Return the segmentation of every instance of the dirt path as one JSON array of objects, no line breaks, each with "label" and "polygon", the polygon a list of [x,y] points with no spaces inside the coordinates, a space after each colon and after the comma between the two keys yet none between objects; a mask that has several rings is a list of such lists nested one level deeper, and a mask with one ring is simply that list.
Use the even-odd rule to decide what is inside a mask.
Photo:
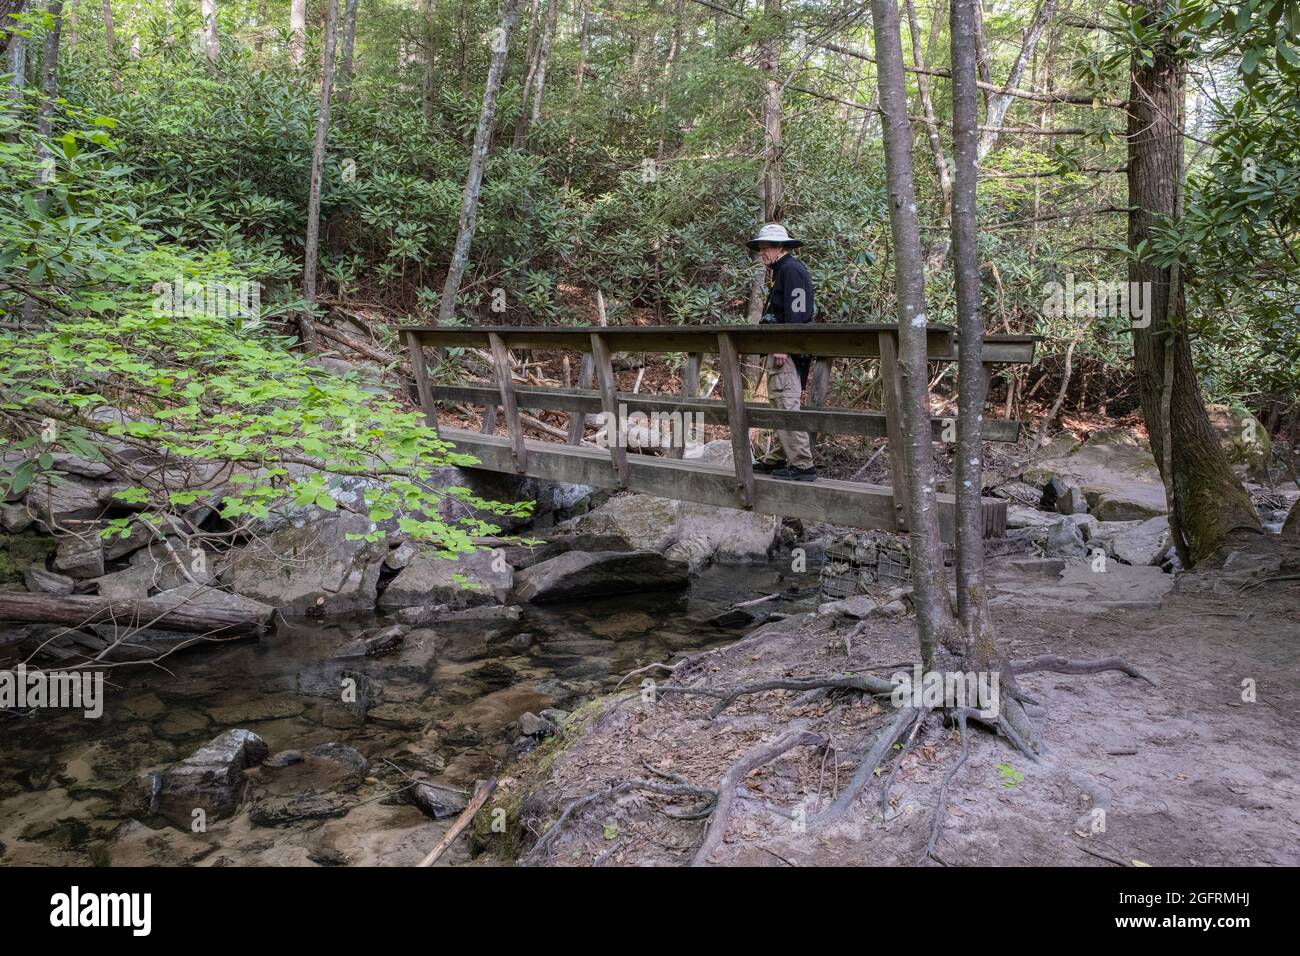
[{"label": "dirt path", "polygon": [[[1027,675],[1021,684],[1045,706],[1035,719],[1048,752],[1034,764],[982,730],[973,733],[969,758],[949,787],[938,857],[949,865],[1300,865],[1300,762],[1296,758],[1300,707],[1300,581],[1255,582],[1300,570],[1300,553],[1280,550],[1275,539],[1253,547],[1268,552],[1186,576],[1160,601],[1140,601],[1120,574],[1089,592],[1073,568],[1063,582],[1029,577],[1006,561],[995,564],[996,619],[1015,659],[1049,652],[1082,659],[1121,654],[1157,682],[1155,687],[1115,672],[1091,676]],[[839,821],[820,826],[810,819],[853,774],[852,745],[881,726],[889,708],[859,700],[800,701],[798,693],[774,691],[740,699],[710,722],[711,698],[669,696],[648,705],[638,696],[604,710],[577,739],[504,783],[503,806],[531,791],[518,814],[533,833],[544,831],[566,802],[617,779],[658,779],[649,768],[713,788],[736,758],[798,719],[831,734],[840,759],[803,746],[749,775],[713,863],[737,865],[912,865],[922,859],[940,781],[959,753],[957,732],[930,726],[903,760],[882,811],[881,779],[894,767],[893,758]],[[673,679],[690,686],[727,686],[760,678],[871,671],[887,677],[915,655],[910,618],[871,618],[846,655],[844,637],[856,622],[828,614],[781,623],[694,661]],[[549,864],[678,865],[691,860],[706,822],[674,820],[663,813],[689,811],[693,801],[635,792],[597,802],[572,819],[544,856]],[[1243,680],[1255,681],[1257,701],[1243,702]]]}]

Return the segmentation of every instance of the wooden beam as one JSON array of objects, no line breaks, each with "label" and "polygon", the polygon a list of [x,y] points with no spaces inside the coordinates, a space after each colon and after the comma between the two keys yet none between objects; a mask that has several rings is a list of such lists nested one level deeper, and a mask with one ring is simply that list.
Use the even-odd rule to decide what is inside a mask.
[{"label": "wooden beam", "polygon": [[[688,353],[683,370],[683,381],[681,393],[682,398],[686,400],[698,398],[701,364],[701,355],[697,352]],[[689,436],[686,415],[693,414],[686,411],[681,419],[683,426],[678,433],[681,437],[681,445],[674,444],[670,451],[671,456],[677,459],[684,458],[686,442]]]},{"label": "wooden beam", "polygon": [[907,492],[909,477],[905,464],[904,443],[900,411],[897,346],[894,331],[879,332],[880,368],[882,387],[882,403],[885,416],[891,468],[896,530],[907,530],[909,517],[907,511]]},{"label": "wooden beam", "polygon": [[[867,438],[887,437],[885,413],[873,410],[805,407],[795,412],[750,402],[746,406],[750,427],[855,435]],[[726,401],[644,393],[617,392],[616,399],[620,407],[662,416],[699,414],[706,424],[729,424]],[[596,413],[604,410],[600,394],[593,390],[515,385],[516,400],[522,409],[540,408],[571,413]],[[486,405],[499,399],[495,385],[430,385],[433,401]],[[986,441],[1015,442],[1019,438],[1020,421],[991,419],[984,422],[984,437]],[[932,434],[936,441],[940,439],[945,418],[934,415],[931,419]]]},{"label": "wooden beam", "polygon": [[[628,454],[629,471],[626,486],[620,485],[608,466],[605,450],[583,446],[576,447],[529,439],[527,474],[540,479],[609,488],[625,487],[634,492],[737,509],[742,507],[734,470],[724,465],[639,454]],[[893,491],[887,486],[823,479],[811,483],[783,481],[759,474],[755,478],[753,511],[857,528],[895,530]],[[474,431],[446,428],[443,437],[454,444],[457,451],[477,458],[484,469],[509,472],[512,463],[508,439],[502,436],[485,436]],[[954,497],[948,494],[937,494],[943,540],[952,542]],[[1005,528],[1006,501],[984,498],[986,528]]]},{"label": "wooden beam", "polygon": [[489,333],[489,339],[500,396],[500,407],[504,410],[508,432],[511,442],[514,471],[522,474],[526,469],[527,450],[513,383],[512,366],[508,349],[500,336],[494,333]]},{"label": "wooden beam", "polygon": [[745,508],[753,507],[755,499],[755,481],[749,431],[749,420],[744,399],[744,382],[739,358],[740,352],[735,335],[729,332],[722,332],[717,335],[720,360],[720,371],[728,413],[728,422],[731,436],[734,469],[742,504]]},{"label": "wooden beam", "polygon": [[589,332],[594,374],[601,395],[602,409],[605,413],[606,441],[614,471],[620,487],[626,484],[628,476],[628,463],[626,449],[622,443],[619,425],[617,393],[610,350],[601,331]]},{"label": "wooden beam", "polygon": [[404,335],[407,345],[420,403],[425,415],[427,425],[436,431],[438,426],[436,410],[430,392],[430,386],[426,361],[423,351],[422,338],[413,331],[406,331]]},{"label": "wooden beam", "polygon": [[[585,433],[586,417],[586,408],[570,410],[568,445],[579,445]],[[592,386],[592,358],[590,352],[584,352],[581,358],[578,382],[579,390],[590,390]],[[598,393],[593,395],[595,405],[599,408],[600,399]],[[548,405],[539,407],[551,408],[555,406]]]}]

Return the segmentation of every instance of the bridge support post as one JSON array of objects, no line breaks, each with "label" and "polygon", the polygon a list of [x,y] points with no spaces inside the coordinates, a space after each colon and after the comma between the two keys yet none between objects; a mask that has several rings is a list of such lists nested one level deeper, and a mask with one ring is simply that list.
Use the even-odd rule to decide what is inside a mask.
[{"label": "bridge support post", "polygon": [[618,416],[617,394],[611,355],[606,339],[602,333],[592,332],[590,336],[593,370],[599,389],[606,421],[606,440],[612,462],[620,487],[626,487],[629,472],[626,449],[622,444]]},{"label": "bridge support post", "polygon": [[[697,352],[692,352],[687,354],[686,362],[683,371],[683,382],[681,394],[684,399],[690,399],[699,397],[699,388],[701,365],[701,355]],[[685,451],[685,443],[690,434],[690,426],[687,422],[687,412],[682,415],[683,428],[681,436],[682,442],[680,446],[675,444],[670,451],[671,458],[683,459]]]},{"label": "bridge support post", "polygon": [[892,330],[879,332],[880,369],[882,386],[882,409],[885,415],[887,437],[891,466],[896,529],[903,532],[908,526],[908,490],[910,479],[903,450],[904,442],[900,412],[900,398],[898,378],[898,361],[896,333]]},{"label": "bridge support post", "polygon": [[489,339],[501,401],[501,407],[505,413],[515,471],[521,474],[525,472],[527,465],[527,453],[524,435],[513,384],[511,363],[509,353],[503,339],[496,332],[489,332]]},{"label": "bridge support post", "polygon": [[739,496],[743,507],[748,509],[753,507],[755,486],[747,409],[744,402],[744,384],[737,345],[732,333],[722,332],[718,336],[720,362],[719,367],[727,405],[728,421],[733,449],[733,458]]},{"label": "bridge support post", "polygon": [[427,425],[437,431],[437,415],[431,395],[427,364],[419,337],[413,331],[406,331],[405,336],[418,394]]}]

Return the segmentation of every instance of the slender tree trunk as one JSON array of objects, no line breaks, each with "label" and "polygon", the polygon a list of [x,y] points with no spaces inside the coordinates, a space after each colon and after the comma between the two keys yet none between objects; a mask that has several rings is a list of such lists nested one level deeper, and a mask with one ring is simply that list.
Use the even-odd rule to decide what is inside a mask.
[{"label": "slender tree trunk", "polygon": [[357,15],[359,0],[346,0],[344,9],[336,95],[339,102],[346,102],[350,98]]},{"label": "slender tree trunk", "polygon": [[433,29],[433,20],[436,9],[435,0],[422,0],[421,8],[422,30],[424,41],[424,68],[422,98],[422,114],[426,125],[432,124],[434,111],[435,69],[435,49]]},{"label": "slender tree trunk", "polygon": [[[579,57],[575,75],[574,90],[574,101],[581,103],[580,95],[583,84],[589,48],[589,33],[588,29],[589,7],[590,0],[583,0],[580,18],[580,30]],[[571,186],[574,156],[576,148],[577,136],[575,131],[570,135],[566,162],[564,184],[566,191]]]},{"label": "slender tree trunk", "polygon": [[[11,33],[9,37],[6,53],[7,71],[10,75],[9,98],[16,108],[22,104],[26,85],[27,59],[27,38],[17,33]],[[26,11],[28,3],[24,1],[15,4],[11,12],[20,14]]]},{"label": "slender tree trunk", "polygon": [[891,450],[891,454],[903,454],[908,481],[906,505],[912,579],[921,653],[925,668],[932,664],[937,646],[954,644],[957,629],[945,580],[941,549],[929,420],[924,259],[916,215],[911,126],[909,122],[897,0],[871,0],[892,241],[895,257],[899,350],[899,386],[904,448]]},{"label": "slender tree trunk", "polygon": [[496,103],[508,54],[509,40],[518,19],[518,0],[503,0],[500,23],[494,32],[492,43],[492,56],[485,88],[483,103],[470,160],[458,226],[458,232],[439,307],[439,322],[445,324],[453,318],[460,283],[466,269],[472,240],[476,225],[478,204],[484,170],[496,109]]},{"label": "slender tree trunk", "polygon": [[533,125],[540,121],[547,72],[553,48],[558,16],[559,0],[552,0],[549,4],[538,56],[538,64],[533,93],[532,105],[529,123]]},{"label": "slender tree trunk", "polygon": [[305,61],[306,47],[306,0],[291,0],[290,5],[290,61],[296,67],[301,67]]},{"label": "slender tree trunk", "polygon": [[311,169],[307,227],[304,254],[303,295],[305,307],[300,320],[301,336],[307,351],[315,351],[317,338],[314,321],[318,263],[321,191],[335,69],[335,52],[338,32],[339,0],[329,0],[322,57],[322,72],[319,107]]},{"label": "slender tree trunk", "polygon": [[[1259,521],[1247,493],[1233,474],[1206,413],[1195,370],[1186,327],[1186,305],[1177,262],[1171,267],[1159,266],[1147,256],[1132,258],[1129,268],[1130,289],[1147,290],[1148,318],[1133,329],[1135,367],[1141,403],[1154,456],[1173,498],[1169,501],[1171,534],[1185,562],[1197,562],[1212,554],[1230,531],[1243,528],[1259,531]],[[1149,247],[1159,217],[1177,217],[1182,213],[1184,94],[1184,61],[1177,53],[1176,39],[1168,34],[1157,41],[1149,63],[1133,55],[1128,127],[1129,248]],[[1143,22],[1156,25],[1161,9],[1149,11]]]},{"label": "slender tree trunk", "polygon": [[682,43],[685,0],[676,0],[674,30],[666,63],[664,83],[659,103],[660,121],[659,139],[656,156],[658,161],[662,161],[664,157],[666,135],[668,120],[669,97],[674,77],[674,68]]},{"label": "slender tree trunk", "polygon": [[79,37],[78,32],[79,8],[80,0],[71,0],[68,18],[68,46],[70,51],[75,50],[77,46]]},{"label": "slender tree trunk", "polygon": [[[782,110],[781,81],[779,75],[781,46],[779,32],[763,42],[760,52],[760,68],[763,78],[764,103],[763,112],[763,161],[758,188],[763,222],[779,222],[783,215],[782,143]],[[764,296],[764,268],[756,253],[753,260],[748,318],[751,323],[760,322]],[[780,18],[782,11],[781,0],[764,0],[764,14],[770,21]]]},{"label": "slender tree trunk", "polygon": [[[53,178],[53,158],[49,143],[53,130],[53,119],[57,90],[58,63],[63,17],[63,0],[51,0],[46,10],[54,22],[43,38],[39,71],[40,100],[36,120],[36,130],[39,141],[38,156],[40,163],[35,183],[41,187],[35,195],[36,204],[44,204],[47,196],[44,186]],[[32,324],[40,319],[42,308],[34,298],[26,297],[21,310],[22,321],[26,324]]]},{"label": "slender tree trunk", "polygon": [[521,98],[521,110],[516,122],[512,143],[513,147],[517,149],[522,148],[527,122],[527,109],[536,69],[536,58],[539,22],[539,16],[541,12],[541,0],[532,0],[524,61],[525,65],[525,76]]},{"label": "slender tree trunk", "polygon": [[267,20],[267,15],[266,0],[258,0],[255,15],[255,22],[257,29],[253,42],[254,53],[258,54],[257,60],[260,64],[261,60],[260,55],[263,49],[265,36],[265,31]]},{"label": "slender tree trunk", "polygon": [[219,59],[220,51],[217,16],[216,0],[200,0],[200,8],[203,19],[203,31],[205,52],[209,61],[215,63]]},{"label": "slender tree trunk", "polygon": [[[919,69],[914,75],[921,104],[931,157],[940,191],[940,215],[937,230],[927,256],[929,270],[932,275],[943,268],[948,249],[948,237],[944,230],[952,220],[952,182],[941,139],[928,77],[923,71],[927,66],[922,52],[920,28],[913,0],[904,0],[911,42],[913,65]],[[935,24],[931,23],[931,33],[937,32]]]},{"label": "slender tree trunk", "polygon": [[534,12],[534,27],[530,32],[526,61],[527,67],[520,114],[517,120],[512,144],[515,149],[522,149],[525,145],[531,117],[529,102],[535,95],[536,89],[545,73],[544,57],[549,56],[549,48],[547,39],[548,27],[553,26],[553,19],[559,0],[547,0],[544,16],[538,22],[536,9]]},{"label": "slender tree trunk", "polygon": [[121,86],[120,69],[118,64],[114,22],[111,0],[102,0],[102,9],[104,26],[105,46],[109,66],[112,90],[117,93],[121,93]]},{"label": "slender tree trunk", "polygon": [[[1044,0],[1024,36],[1021,47],[1003,88],[1009,90],[1018,87],[1048,21],[1055,12],[1057,0]],[[986,129],[980,136],[978,150],[978,161],[982,162],[995,145],[1000,134],[994,130],[1001,128],[1006,114],[1015,97],[1008,94],[989,94],[985,122]]]},{"label": "slender tree trunk", "polygon": [[952,0],[950,20],[954,163],[955,181],[952,199],[952,250],[960,348],[958,364],[959,387],[956,459],[956,565],[958,617],[962,633],[963,655],[970,670],[987,670],[997,653],[984,584],[984,538],[982,500],[982,420],[987,381],[983,360],[984,321],[981,308],[977,208],[977,175],[978,99],[975,52],[968,39],[973,31],[977,0]]}]

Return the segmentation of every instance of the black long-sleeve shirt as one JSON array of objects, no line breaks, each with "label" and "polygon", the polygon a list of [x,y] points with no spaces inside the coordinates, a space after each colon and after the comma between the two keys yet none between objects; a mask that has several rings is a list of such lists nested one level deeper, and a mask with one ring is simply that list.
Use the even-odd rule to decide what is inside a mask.
[{"label": "black long-sleeve shirt", "polygon": [[[812,322],[816,318],[811,277],[805,265],[791,253],[786,253],[768,268],[769,289],[764,312],[773,316],[777,323],[783,324]],[[806,386],[812,359],[810,355],[801,354],[791,356],[798,370],[802,384]]]}]

